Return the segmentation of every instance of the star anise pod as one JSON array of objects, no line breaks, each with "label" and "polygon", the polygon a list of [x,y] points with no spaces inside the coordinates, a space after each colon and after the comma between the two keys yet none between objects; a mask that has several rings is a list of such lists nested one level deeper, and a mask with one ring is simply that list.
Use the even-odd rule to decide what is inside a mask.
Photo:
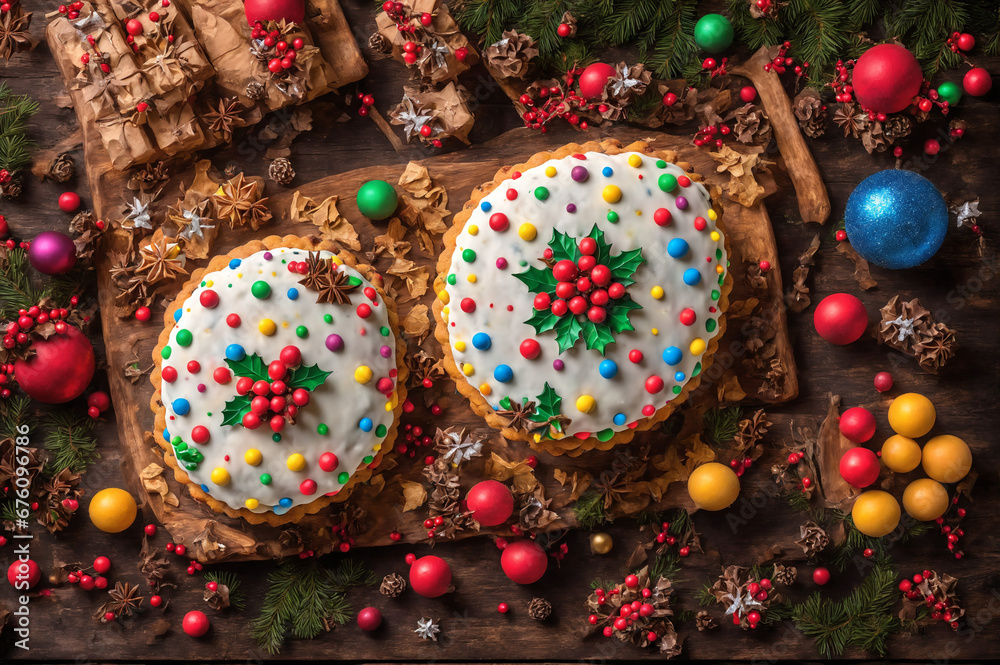
[{"label": "star anise pod", "polygon": [[74,474],[67,468],[62,470],[59,474],[47,480],[37,492],[42,504],[38,513],[38,523],[47,528],[51,534],[61,530],[67,526],[74,511],[62,502],[69,500],[78,501],[83,491],[79,489],[80,475]]},{"label": "star anise pod", "polygon": [[855,104],[842,104],[837,109],[834,115],[834,122],[843,129],[844,137],[851,136],[858,138],[869,123],[869,117]]},{"label": "star anise pod", "polygon": [[497,411],[497,415],[510,419],[505,426],[518,431],[522,430],[531,431],[536,428],[540,424],[529,418],[536,413],[535,401],[529,401],[522,403],[511,400],[511,408]]},{"label": "star anise pod", "polygon": [[126,582],[119,582],[115,583],[115,588],[108,591],[111,599],[102,605],[97,614],[103,622],[105,620],[104,615],[108,612],[114,613],[117,617],[124,616],[130,616],[141,604],[144,598],[139,593],[139,587]]},{"label": "star anise pod", "polygon": [[234,128],[240,120],[240,114],[244,108],[238,98],[220,98],[218,104],[218,108],[206,114],[205,119],[208,123],[209,130],[217,134],[221,134],[224,140],[228,143],[231,139]]},{"label": "star anise pod", "polygon": [[359,282],[350,279],[345,272],[337,270],[331,259],[322,259],[318,253],[310,252],[307,261],[308,271],[304,278],[298,282],[308,289],[318,293],[317,303],[351,304],[349,293],[358,288]]},{"label": "star anise pod", "polygon": [[32,46],[29,29],[32,13],[22,13],[19,9],[15,10],[13,7],[0,15],[0,56],[9,61],[15,53],[29,50]]},{"label": "star anise pod", "polygon": [[169,568],[169,563],[159,548],[152,548],[149,543],[148,538],[144,535],[143,543],[140,554],[141,558],[138,567],[141,573],[146,577],[149,587],[154,591],[158,589],[162,586],[162,581],[166,574]]},{"label": "star anise pod", "polygon": [[257,200],[252,203],[246,212],[245,217],[245,223],[249,223],[253,230],[259,229],[261,225],[268,221],[272,218],[272,214],[270,210],[266,205],[268,198],[264,197]]},{"label": "star anise pod", "polygon": [[221,192],[214,195],[214,200],[216,212],[215,218],[221,220],[228,220],[231,228],[245,224],[247,215],[258,198],[258,186],[256,181],[247,181],[241,172],[221,186]]},{"label": "star anise pod", "polygon": [[427,379],[433,383],[436,379],[444,377],[444,372],[441,367],[440,360],[431,356],[421,349],[415,354],[406,356],[404,361],[409,371],[409,374],[407,382],[409,387],[414,387],[422,385]]},{"label": "star anise pod", "polygon": [[168,242],[167,238],[161,236],[140,249],[140,262],[135,273],[143,275],[147,284],[154,284],[161,281],[174,279],[179,276],[188,274],[182,261],[182,255],[178,247],[173,243]]}]

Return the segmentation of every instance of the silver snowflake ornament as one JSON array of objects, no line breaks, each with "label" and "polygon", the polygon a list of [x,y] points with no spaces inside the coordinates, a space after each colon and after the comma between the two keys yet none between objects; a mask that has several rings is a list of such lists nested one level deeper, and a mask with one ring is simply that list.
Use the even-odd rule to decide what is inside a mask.
[{"label": "silver snowflake ornament", "polygon": [[214,225],[202,224],[207,220],[211,221],[211,218],[202,217],[196,208],[191,210],[181,210],[182,217],[189,222],[179,234],[180,238],[191,239],[194,234],[204,239],[203,231],[214,228]]},{"label": "silver snowflake ornament", "polygon": [[[152,230],[150,207],[152,200],[144,201],[137,197],[133,197],[132,202],[125,201],[126,211],[126,215],[122,225],[127,228],[136,229],[142,228]],[[131,223],[126,225],[127,221]]]},{"label": "silver snowflake ornament", "polygon": [[950,212],[956,215],[958,228],[962,227],[965,222],[970,220],[974,225],[981,212],[979,209],[979,199],[958,203],[949,207]]},{"label": "silver snowflake ornament", "polygon": [[437,636],[440,632],[440,629],[438,625],[434,620],[425,618],[422,618],[417,621],[417,628],[413,632],[424,640],[439,641]]},{"label": "silver snowflake ornament", "polygon": [[915,331],[914,327],[915,319],[906,319],[901,316],[888,323],[891,325],[896,325],[899,329],[897,341],[902,342],[907,337],[914,335]]}]

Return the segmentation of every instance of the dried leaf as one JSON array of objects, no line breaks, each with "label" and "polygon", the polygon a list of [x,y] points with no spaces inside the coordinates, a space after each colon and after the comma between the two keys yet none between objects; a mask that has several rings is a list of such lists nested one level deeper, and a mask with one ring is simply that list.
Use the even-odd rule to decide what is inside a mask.
[{"label": "dried leaf", "polygon": [[820,489],[826,507],[844,509],[847,503],[859,493],[843,479],[839,472],[839,464],[842,456],[855,445],[841,434],[839,427],[841,397],[830,394],[827,414],[820,427],[817,439],[817,458],[819,466],[818,470],[820,477]]},{"label": "dried leaf", "polygon": [[428,314],[428,307],[423,304],[417,304],[407,313],[402,322],[403,333],[418,345],[419,345],[429,333],[430,327],[430,322]]},{"label": "dried leaf", "polygon": [[876,287],[877,283],[872,277],[870,271],[868,262],[858,254],[856,250],[847,242],[841,242],[837,244],[837,252],[846,256],[852,260],[855,266],[854,277],[863,290],[870,290]]},{"label": "dried leaf", "polygon": [[403,300],[404,302],[410,300],[419,298],[427,292],[430,275],[427,266],[421,266],[410,260],[397,257],[392,265],[386,271],[386,273],[400,278],[404,281],[405,287],[410,297]]},{"label": "dried leaf", "polygon": [[556,468],[553,472],[554,478],[564,487],[570,486],[570,494],[567,500],[569,502],[576,501],[591,485],[593,478],[591,474],[585,471],[573,471],[572,477],[566,472]]},{"label": "dried leaf", "polygon": [[362,249],[356,230],[338,211],[337,204],[339,197],[335,195],[328,197],[318,204],[311,198],[304,195],[299,191],[294,191],[292,200],[290,215],[291,220],[297,222],[309,222],[319,228],[321,236],[326,240],[335,242],[346,248],[356,251]]},{"label": "dried leaf", "polygon": [[411,511],[423,505],[428,498],[426,490],[422,484],[414,481],[403,480],[399,483],[402,485],[404,502],[403,512]]},{"label": "dried leaf", "polygon": [[730,199],[739,203],[745,207],[750,207],[764,196],[765,190],[756,180],[754,176],[754,171],[762,168],[766,170],[766,166],[771,163],[763,160],[760,155],[763,151],[762,147],[749,148],[739,152],[725,144],[718,152],[708,153],[720,164],[717,168],[718,173],[729,172],[730,180],[727,186],[727,194]]},{"label": "dried leaf", "polygon": [[151,463],[140,472],[140,478],[144,487],[148,492],[159,494],[164,503],[171,506],[179,506],[179,501],[176,495],[170,491],[164,475],[164,468],[155,463]]},{"label": "dried leaf", "polygon": [[523,460],[509,462],[493,452],[490,459],[486,463],[484,474],[489,478],[503,482],[513,479],[513,485],[515,493],[529,493],[533,491],[538,482],[534,475],[533,469]]},{"label": "dried leaf", "polygon": [[727,371],[717,385],[717,394],[720,402],[738,402],[742,400],[746,397],[746,393],[741,388],[737,375],[731,371]]}]

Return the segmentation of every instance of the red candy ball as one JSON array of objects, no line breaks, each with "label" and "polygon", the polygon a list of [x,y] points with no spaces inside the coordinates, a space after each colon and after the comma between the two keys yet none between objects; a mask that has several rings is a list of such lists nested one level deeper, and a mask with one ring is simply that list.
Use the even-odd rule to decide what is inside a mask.
[{"label": "red candy ball", "polygon": [[452,581],[452,572],[448,563],[438,556],[428,555],[415,560],[410,567],[409,576],[410,585],[417,594],[427,598],[439,597],[448,591]]},{"label": "red candy ball", "polygon": [[297,367],[301,362],[301,351],[295,346],[290,345],[283,348],[279,354],[279,360],[288,367]]},{"label": "red candy ball", "polygon": [[672,219],[672,215],[668,209],[664,208],[659,208],[654,211],[653,219],[655,223],[660,226],[667,226],[671,224]]},{"label": "red candy ball", "polygon": [[507,229],[509,225],[508,217],[503,213],[494,213],[489,220],[489,227],[495,231],[501,232]]},{"label": "red candy ball", "polygon": [[241,319],[238,314],[233,313],[227,316],[226,321],[227,325],[232,328],[240,327],[241,323]]},{"label": "red candy ball", "polygon": [[558,282],[568,282],[573,280],[576,278],[578,270],[577,266],[572,260],[564,259],[557,262],[553,267],[553,275]]},{"label": "red candy ball", "polygon": [[478,483],[471,488],[466,497],[466,502],[469,510],[473,511],[473,518],[483,526],[494,526],[502,524],[512,515],[514,508],[514,500],[510,489],[501,482],[494,480],[486,480]]},{"label": "red candy ball", "polygon": [[210,438],[210,433],[207,427],[200,425],[193,427],[191,434],[191,440],[197,444],[204,444],[208,442]]},{"label": "red candy ball", "polygon": [[645,388],[648,393],[655,394],[661,391],[664,386],[664,380],[660,377],[655,375],[649,377],[645,382]]},{"label": "red candy ball", "polygon": [[37,563],[30,559],[25,562],[18,560],[12,562],[8,568],[7,574],[7,578],[12,587],[18,590],[27,590],[37,585],[41,578],[41,571]]},{"label": "red candy ball", "polygon": [[357,614],[357,623],[360,629],[367,632],[371,632],[376,630],[380,627],[383,618],[381,611],[374,607],[365,607]]},{"label": "red candy ball", "polygon": [[331,452],[326,452],[321,455],[319,459],[319,466],[323,471],[330,472],[336,470],[339,464],[339,460],[335,454]]},{"label": "red candy ball", "polygon": [[813,572],[813,579],[814,583],[821,586],[826,584],[830,581],[831,577],[830,571],[824,567],[818,567]]},{"label": "red candy ball", "polygon": [[682,324],[686,326],[690,326],[694,324],[696,320],[696,315],[693,309],[689,308],[685,308],[679,315],[679,319]]},{"label": "red candy ball", "polygon": [[980,67],[975,67],[967,72],[963,79],[963,87],[966,93],[972,96],[977,97],[986,95],[992,88],[992,79],[988,71]]},{"label": "red candy ball", "polygon": [[840,432],[849,440],[855,443],[862,443],[871,439],[875,432],[876,428],[876,423],[874,415],[868,410],[862,407],[854,407],[847,410],[841,415],[839,423]]},{"label": "red candy ball", "polygon": [[540,355],[541,349],[539,342],[534,339],[525,339],[520,345],[520,352],[523,357],[527,359],[532,360],[536,358]]},{"label": "red candy ball", "polygon": [[224,367],[218,367],[213,372],[213,380],[219,384],[227,384],[231,381],[232,375],[231,371]]},{"label": "red candy ball", "polygon": [[210,627],[210,622],[207,616],[202,611],[190,611],[183,617],[182,625],[184,632],[191,637],[200,637],[206,634]]},{"label": "red candy ball", "polygon": [[751,86],[746,86],[740,89],[739,95],[741,99],[744,103],[750,103],[754,101],[757,96],[757,92],[755,88]]},{"label": "red candy ball", "polygon": [[846,451],[839,462],[839,472],[843,479],[852,486],[861,489],[869,486],[877,481],[880,473],[880,463],[876,454],[868,448],[857,447]]},{"label": "red candy ball", "polygon": [[138,308],[135,312],[135,317],[137,321],[144,322],[148,321],[151,317],[151,310],[147,307],[143,306]]},{"label": "red candy ball", "polygon": [[474,299],[470,298],[463,298],[460,303],[460,307],[463,312],[470,313],[474,312],[476,309],[476,303]]},{"label": "red candy ball", "polygon": [[837,293],[826,297],[819,304],[814,313],[814,325],[817,332],[821,337],[832,344],[843,345],[849,344],[859,339],[864,333],[868,324],[868,315],[862,302],[854,296],[846,293]]},{"label": "red candy ball", "polygon": [[521,539],[509,543],[503,551],[501,558],[501,566],[505,574],[513,581],[519,584],[531,584],[541,579],[547,569],[548,557],[542,547],[532,540],[526,539]]},{"label": "red candy ball", "polygon": [[69,213],[77,212],[81,205],[81,200],[78,194],[74,192],[65,192],[59,196],[58,203],[58,207],[63,211]]},{"label": "red candy ball", "polygon": [[908,107],[920,90],[923,79],[923,73],[917,60],[913,54],[902,46],[887,43],[875,46],[864,53],[856,62],[852,75],[853,92],[859,104],[864,108],[879,113],[893,113],[901,111]]},{"label": "red candy ball", "polygon": [[206,290],[201,292],[199,299],[201,305],[207,308],[215,308],[218,304],[220,299],[217,293],[212,290]]},{"label": "red candy ball", "polygon": [[889,372],[878,372],[874,378],[874,385],[876,390],[880,393],[890,391],[894,384],[894,380],[892,376]]}]

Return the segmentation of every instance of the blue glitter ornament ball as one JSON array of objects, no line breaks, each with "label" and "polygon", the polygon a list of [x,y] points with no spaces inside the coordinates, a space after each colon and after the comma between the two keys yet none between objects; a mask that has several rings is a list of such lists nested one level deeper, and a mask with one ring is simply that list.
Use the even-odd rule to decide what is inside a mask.
[{"label": "blue glitter ornament ball", "polygon": [[942,245],[948,226],[948,212],[943,196],[929,180],[911,171],[890,169],[872,175],[861,182],[850,195],[845,213],[846,233],[854,249],[866,260],[884,268],[899,269],[914,267],[930,259]]}]

